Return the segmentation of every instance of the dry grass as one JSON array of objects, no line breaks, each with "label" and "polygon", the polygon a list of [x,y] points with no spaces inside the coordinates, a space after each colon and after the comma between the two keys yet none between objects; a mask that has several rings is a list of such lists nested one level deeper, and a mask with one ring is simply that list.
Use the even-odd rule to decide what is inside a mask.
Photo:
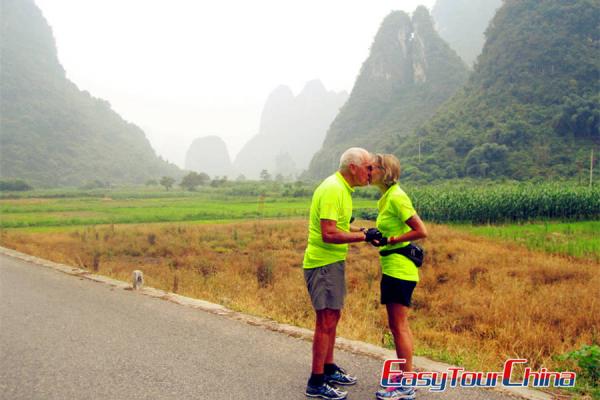
[{"label": "dry grass", "polygon": [[[545,254],[456,231],[444,226],[432,225],[430,237],[424,244],[428,251],[428,260],[421,270],[421,281],[415,292],[411,322],[418,352],[484,370],[498,370],[507,357],[528,357],[531,366],[560,367],[554,356],[598,339],[600,323],[600,272],[598,263]],[[294,220],[210,225],[159,225],[111,226],[58,233],[23,233],[5,230],[0,233],[2,245],[55,261],[84,267],[128,282],[132,269],[144,270],[147,285],[222,304],[233,309],[268,317],[287,323],[312,328],[314,315],[305,289],[301,265],[307,232],[306,222]],[[379,285],[380,273],[376,250],[367,244],[352,245],[347,264],[348,298],[338,335],[382,345],[389,341],[385,311],[379,304]]]}]

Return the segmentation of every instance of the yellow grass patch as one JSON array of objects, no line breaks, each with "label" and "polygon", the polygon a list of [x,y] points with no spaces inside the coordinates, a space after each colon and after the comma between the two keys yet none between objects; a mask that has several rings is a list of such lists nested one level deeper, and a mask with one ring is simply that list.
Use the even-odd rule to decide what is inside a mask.
[{"label": "yellow grass patch", "polygon": [[[421,268],[421,281],[415,290],[411,322],[418,352],[436,355],[482,370],[498,370],[507,357],[522,357],[530,360],[529,367],[560,367],[554,356],[597,340],[600,326],[600,272],[598,263],[545,254],[456,231],[446,226],[430,225],[430,238],[423,243],[428,252],[426,264]],[[312,328],[314,316],[305,288],[301,264],[307,236],[307,221],[291,220],[202,225],[177,224],[135,225],[75,229],[67,232],[38,232],[0,231],[0,240],[3,246],[58,262],[76,265],[128,282],[134,269],[142,269],[147,285],[222,304],[233,309],[272,318],[285,323]],[[352,245],[347,262],[348,297],[338,332],[342,336],[382,345],[389,341],[385,310],[379,303],[380,269],[376,249],[367,244]]]},{"label": "yellow grass patch", "polygon": [[51,199],[37,198],[22,198],[18,199],[2,199],[1,203],[0,204],[5,205],[23,206],[32,205],[37,205],[50,203],[54,200]]}]

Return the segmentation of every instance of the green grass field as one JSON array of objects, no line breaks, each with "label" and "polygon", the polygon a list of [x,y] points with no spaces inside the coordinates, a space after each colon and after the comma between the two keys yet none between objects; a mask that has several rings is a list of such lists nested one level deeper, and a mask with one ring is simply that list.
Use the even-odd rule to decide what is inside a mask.
[{"label": "green grass field", "polygon": [[[91,197],[58,199],[13,199],[0,201],[0,228],[18,228],[53,227],[83,225],[177,222],[212,221],[263,218],[281,218],[308,217],[310,202],[310,198],[240,197],[219,197],[197,195],[193,197],[171,197],[119,199]],[[373,206],[374,200],[359,199],[354,202],[355,208]]]},{"label": "green grass field", "polygon": [[[115,224],[137,224],[174,222],[197,223],[217,223],[227,221],[266,218],[308,218],[310,203],[310,197],[284,197],[277,193],[269,193],[265,195],[232,195],[222,189],[206,188],[195,192],[175,191],[168,192],[141,188],[129,188],[124,190],[57,191],[46,191],[17,198],[5,198],[0,200],[0,229],[19,229],[29,231],[58,231],[80,226]],[[458,229],[508,242],[516,242],[529,248],[551,253],[600,260],[600,221],[557,222],[527,222],[525,217],[522,221],[508,224],[464,225],[453,225]],[[354,200],[355,215],[359,218],[376,217],[376,199],[356,196]],[[432,222],[427,216],[433,212],[438,212],[439,205],[429,206],[425,202],[419,212],[426,222]],[[449,197],[448,205],[456,201],[451,190],[441,190],[439,198]],[[485,201],[499,198],[499,188]],[[432,199],[431,188],[423,188],[421,193],[426,193]],[[514,195],[514,190],[508,188],[507,196]],[[465,191],[458,191],[462,197]],[[475,215],[480,211],[474,209]]]},{"label": "green grass field", "polygon": [[261,217],[286,217],[301,216],[306,213],[306,201],[288,201],[280,198],[275,202],[267,200],[261,201],[257,198],[213,200],[198,197],[194,198],[160,198],[117,200],[94,198],[22,200],[12,201],[8,200],[0,202],[0,226],[4,228],[83,225],[144,223],[157,222],[174,222],[207,220],[211,221],[227,219],[247,219]]},{"label": "green grass field", "polygon": [[472,226],[460,225],[456,227],[467,232],[499,239],[509,242],[516,242],[531,249],[544,251],[549,253],[569,255],[574,257],[589,258],[600,262],[600,221],[586,221],[582,222],[545,222],[521,224]]}]

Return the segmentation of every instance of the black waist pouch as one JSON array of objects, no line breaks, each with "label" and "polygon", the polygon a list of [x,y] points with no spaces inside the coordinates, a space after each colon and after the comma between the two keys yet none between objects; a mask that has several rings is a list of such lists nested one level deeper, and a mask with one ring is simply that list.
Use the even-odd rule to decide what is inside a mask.
[{"label": "black waist pouch", "polygon": [[424,260],[425,252],[422,248],[414,244],[410,243],[404,247],[387,250],[382,250],[378,253],[382,256],[387,256],[391,254],[400,254],[406,257],[412,261],[417,267],[421,266]]}]

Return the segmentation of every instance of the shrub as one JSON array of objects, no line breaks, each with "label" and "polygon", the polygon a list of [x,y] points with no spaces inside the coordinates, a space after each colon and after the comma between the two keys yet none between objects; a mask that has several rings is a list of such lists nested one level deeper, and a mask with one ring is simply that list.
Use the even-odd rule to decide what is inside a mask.
[{"label": "shrub", "polygon": [[0,180],[0,191],[28,191],[33,189],[31,186],[24,181],[19,179],[15,179],[17,180]]},{"label": "shrub", "polygon": [[256,273],[257,281],[260,288],[265,288],[273,284],[274,280],[273,271],[273,260],[266,258],[262,257],[257,260]]},{"label": "shrub", "polygon": [[600,394],[600,346],[595,344],[591,345],[585,345],[578,350],[567,353],[559,357],[562,360],[571,360],[576,362],[580,370],[578,384],[578,386],[582,386],[590,388],[595,394]]}]

